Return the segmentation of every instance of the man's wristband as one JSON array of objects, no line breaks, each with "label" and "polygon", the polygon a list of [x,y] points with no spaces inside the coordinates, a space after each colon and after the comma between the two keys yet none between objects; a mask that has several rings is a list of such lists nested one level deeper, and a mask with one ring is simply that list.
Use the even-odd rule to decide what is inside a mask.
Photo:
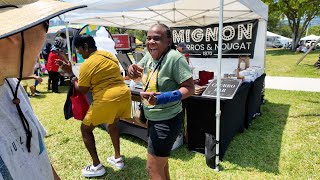
[{"label": "man's wristband", "polygon": [[176,91],[163,92],[159,95],[156,96],[156,102],[157,106],[159,104],[167,104],[167,103],[181,100],[182,96],[181,92],[178,90],[174,90]]}]

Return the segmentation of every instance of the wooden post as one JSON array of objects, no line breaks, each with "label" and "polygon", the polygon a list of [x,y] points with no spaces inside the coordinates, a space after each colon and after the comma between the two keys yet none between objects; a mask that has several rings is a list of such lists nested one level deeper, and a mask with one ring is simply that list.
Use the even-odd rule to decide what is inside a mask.
[{"label": "wooden post", "polygon": [[308,50],[305,54],[304,52],[304,54],[296,63],[297,66],[307,55],[313,48],[313,47],[317,45],[318,42],[320,42],[320,37]]}]

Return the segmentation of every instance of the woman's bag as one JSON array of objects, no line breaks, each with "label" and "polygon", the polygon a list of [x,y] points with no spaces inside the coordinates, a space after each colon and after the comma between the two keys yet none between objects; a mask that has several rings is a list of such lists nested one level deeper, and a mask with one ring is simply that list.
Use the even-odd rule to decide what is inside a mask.
[{"label": "woman's bag", "polygon": [[83,120],[90,106],[90,105],[87,99],[86,95],[83,94],[75,90],[75,84],[73,88],[73,93],[71,97],[70,97],[72,105],[72,111],[74,119],[81,120]]},{"label": "woman's bag", "polygon": [[72,105],[71,98],[73,91],[73,85],[71,82],[70,84],[67,95],[66,100],[64,106],[64,116],[66,120],[67,120],[73,117],[72,109]]},{"label": "woman's bag", "polygon": [[138,118],[139,116],[139,121],[144,124],[148,121],[147,120],[144,113],[143,104],[140,102],[138,106],[139,115]]}]

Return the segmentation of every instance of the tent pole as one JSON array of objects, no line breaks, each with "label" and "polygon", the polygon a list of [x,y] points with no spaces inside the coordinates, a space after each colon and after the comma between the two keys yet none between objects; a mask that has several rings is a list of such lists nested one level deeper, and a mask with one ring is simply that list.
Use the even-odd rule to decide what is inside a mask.
[{"label": "tent pole", "polygon": [[219,23],[218,44],[218,59],[217,78],[217,89],[216,108],[216,139],[217,143],[216,148],[216,159],[215,164],[216,162],[215,171],[219,171],[219,157],[220,135],[220,118],[221,114],[220,105],[220,100],[221,72],[221,68],[222,50],[222,38],[223,20],[223,10],[224,0],[220,0],[220,4]]},{"label": "tent pole", "polygon": [[68,56],[69,61],[72,61],[71,49],[70,45],[70,41],[68,28],[69,22],[65,22],[66,30],[66,38],[67,42]]}]

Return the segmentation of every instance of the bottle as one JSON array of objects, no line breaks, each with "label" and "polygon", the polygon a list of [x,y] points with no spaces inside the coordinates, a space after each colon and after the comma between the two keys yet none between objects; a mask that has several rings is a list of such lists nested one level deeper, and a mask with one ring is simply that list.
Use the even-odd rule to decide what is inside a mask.
[{"label": "bottle", "polygon": [[135,88],[136,82],[133,80],[131,80],[129,86],[130,90],[134,90]]},{"label": "bottle", "polygon": [[243,59],[242,59],[239,66],[240,70],[240,71],[245,70],[246,66],[245,60]]}]

